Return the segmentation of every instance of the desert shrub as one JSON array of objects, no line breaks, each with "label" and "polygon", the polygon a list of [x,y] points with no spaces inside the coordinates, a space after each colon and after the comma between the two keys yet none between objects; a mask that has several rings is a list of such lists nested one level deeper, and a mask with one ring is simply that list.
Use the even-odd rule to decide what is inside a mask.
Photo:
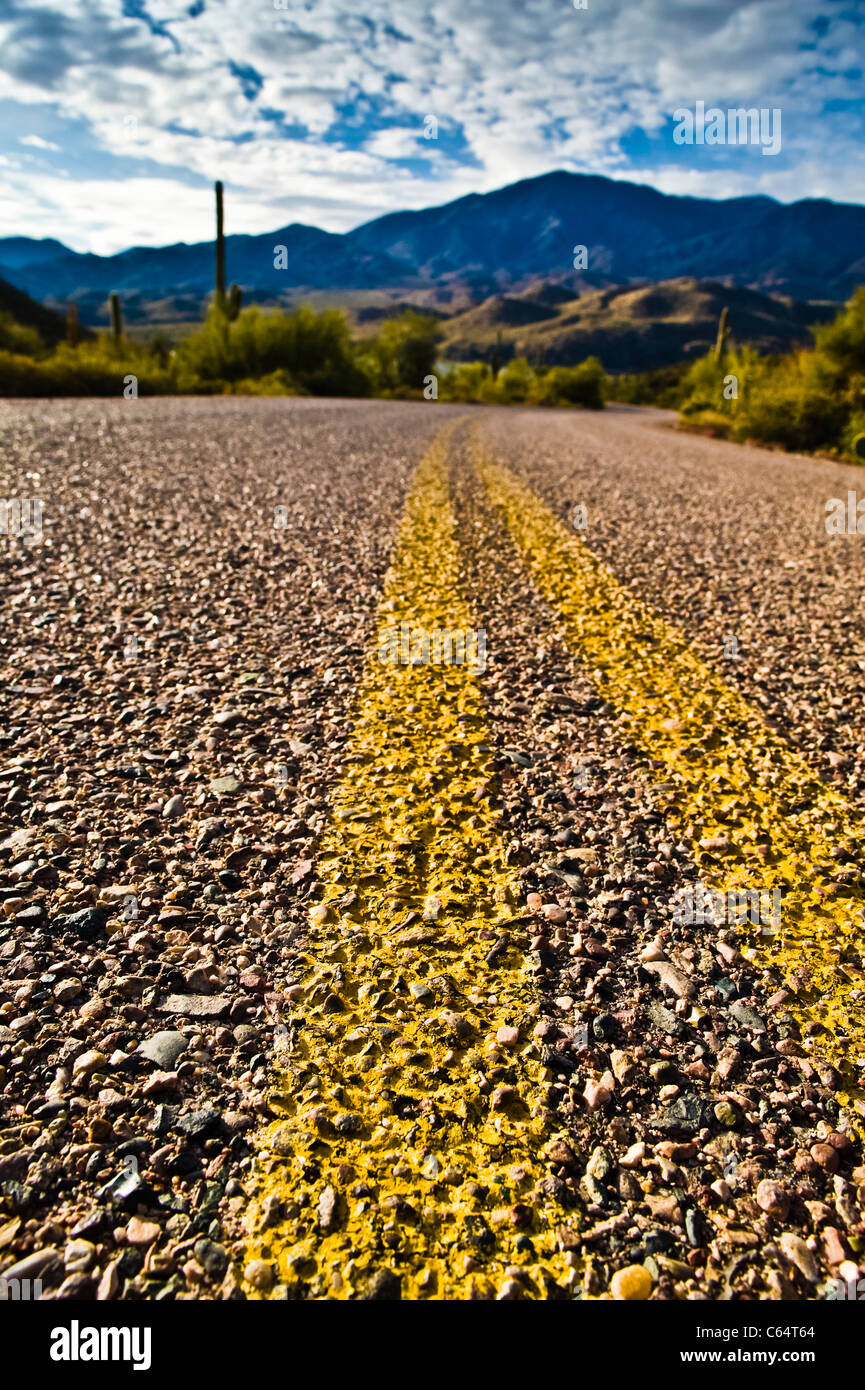
[{"label": "desert shrub", "polygon": [[535,374],[525,357],[519,357],[511,360],[499,373],[495,382],[495,399],[505,404],[526,402],[536,382]]},{"label": "desert shrub", "polygon": [[436,319],[411,311],[407,311],[397,317],[385,321],[378,333],[363,344],[362,366],[369,376],[377,393],[390,394],[415,394],[424,390],[425,378],[434,373],[436,348],[440,332]]},{"label": "desert shrub", "polygon": [[590,357],[574,367],[556,366],[541,374],[536,374],[534,383],[529,395],[530,403],[554,406],[562,405],[577,406],[590,409],[603,409],[607,377],[598,358]]},{"label": "desert shrub", "polygon": [[35,358],[44,352],[44,344],[37,329],[18,323],[8,311],[0,311],[0,350],[16,354],[21,354]]},{"label": "desert shrub", "polygon": [[[833,322],[817,327],[813,349],[801,349],[782,357],[761,357],[750,349],[725,354],[720,363],[710,354],[692,365],[683,383],[683,400],[680,408],[684,419],[702,428],[720,429],[732,439],[757,441],[795,451],[837,453],[860,462],[852,447],[865,415],[865,288],[860,288]],[[738,399],[723,399],[723,380],[732,373],[738,380]]]},{"label": "desert shrub", "polygon": [[490,366],[484,362],[458,364],[442,375],[440,387],[440,398],[457,402],[474,403],[495,398],[495,384]]},{"label": "desert shrub", "polygon": [[0,396],[123,396],[125,377],[136,376],[138,394],[145,395],[166,393],[176,389],[171,371],[163,368],[143,349],[137,349],[131,346],[122,351],[110,351],[101,341],[74,349],[64,344],[49,356],[38,359],[0,350]]},{"label": "desert shrub", "polygon": [[266,312],[256,306],[242,310],[233,322],[218,307],[212,307],[201,330],[185,339],[174,353],[180,380],[230,384],[287,372],[294,389],[321,395],[368,395],[371,382],[356,361],[346,316],[337,309],[316,313],[305,305],[290,315],[277,310]]}]

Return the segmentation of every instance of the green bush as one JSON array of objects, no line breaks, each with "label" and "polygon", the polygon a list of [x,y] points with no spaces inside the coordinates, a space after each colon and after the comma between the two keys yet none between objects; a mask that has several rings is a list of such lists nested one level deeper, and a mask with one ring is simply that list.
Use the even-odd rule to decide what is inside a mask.
[{"label": "green bush", "polygon": [[596,357],[589,357],[575,367],[554,367],[537,376],[529,397],[532,403],[553,406],[578,406],[589,409],[603,409],[607,379],[601,364]]},{"label": "green bush", "polygon": [[175,386],[171,372],[161,368],[145,350],[124,344],[120,351],[113,351],[101,340],[94,344],[80,345],[76,350],[63,344],[51,355],[37,360],[20,354],[0,350],[0,395],[14,397],[77,396],[123,396],[126,377],[135,376],[139,396],[171,392]]},{"label": "green bush", "polygon": [[440,399],[467,403],[474,403],[493,399],[495,395],[495,384],[490,366],[484,362],[475,362],[458,365],[441,376]]},{"label": "green bush", "polygon": [[438,325],[433,318],[409,310],[399,316],[385,321],[378,333],[364,344],[362,364],[371,381],[374,390],[379,394],[415,394],[423,391],[426,377],[434,374],[437,344],[440,333]]},{"label": "green bush", "polygon": [[0,311],[0,350],[15,354],[21,354],[35,358],[44,352],[44,344],[37,330],[31,327],[20,324],[6,311]]},{"label": "green bush", "polygon": [[[852,446],[865,418],[865,288],[860,288],[834,321],[816,329],[814,349],[800,349],[782,358],[761,357],[751,349],[727,353],[719,363],[710,354],[692,365],[685,377],[680,408],[684,420],[700,428],[708,428],[739,441],[752,440],[794,451],[835,453],[861,463]],[[724,397],[724,380],[732,374],[738,382],[738,397],[730,400]]]},{"label": "green bush", "polygon": [[290,315],[277,311],[266,312],[254,305],[241,311],[232,322],[219,307],[212,307],[201,330],[185,339],[175,352],[176,371],[182,384],[196,381],[231,384],[287,372],[290,381],[289,392],[303,391],[318,395],[368,395],[371,383],[356,360],[345,315],[336,309],[317,314],[305,305]]}]

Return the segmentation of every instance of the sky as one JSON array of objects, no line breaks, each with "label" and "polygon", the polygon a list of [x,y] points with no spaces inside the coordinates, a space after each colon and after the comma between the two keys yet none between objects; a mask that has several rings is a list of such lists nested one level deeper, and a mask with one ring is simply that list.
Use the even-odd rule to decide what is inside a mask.
[{"label": "sky", "polygon": [[[764,192],[785,202],[808,196],[865,202],[864,0],[585,0],[460,0],[203,0],[0,0],[0,236],[56,237],[76,250],[108,254],[129,246],[201,241],[213,235],[212,181],[226,184],[226,231],[262,233],[299,221],[342,232],[391,210],[428,207],[560,168],[650,184],[664,191],[717,198]],[[674,113],[700,102],[725,110],[742,106],[781,110],[782,144],[777,155],[765,156],[758,145],[676,144]]]}]

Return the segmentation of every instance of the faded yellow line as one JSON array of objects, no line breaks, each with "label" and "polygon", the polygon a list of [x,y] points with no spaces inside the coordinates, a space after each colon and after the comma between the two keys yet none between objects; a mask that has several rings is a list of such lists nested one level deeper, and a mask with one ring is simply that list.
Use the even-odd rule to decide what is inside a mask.
[{"label": "faded yellow line", "polygon": [[282,1077],[274,1101],[282,1115],[262,1136],[245,1263],[250,1296],[305,1298],[556,1296],[575,1277],[560,1229],[568,1218],[540,1185],[550,1172],[544,1149],[559,1136],[545,1097],[551,1079],[533,1030],[540,1013],[526,969],[527,925],[517,920],[517,892],[494,799],[486,724],[478,680],[465,665],[382,663],[377,651],[392,655],[391,634],[407,624],[422,658],[420,632],[470,630],[473,618],[459,591],[455,520],[447,485],[447,431],[419,465],[386,580],[374,653],[370,654],[356,702],[353,735],[318,866],[324,900],[313,912],[303,997],[281,1055]]},{"label": "faded yellow line", "polygon": [[657,783],[658,803],[667,820],[692,842],[699,879],[717,890],[783,889],[780,928],[740,926],[744,950],[758,965],[779,967],[794,997],[786,1006],[801,1027],[811,1026],[804,1045],[839,1067],[850,1085],[840,1098],[865,1114],[855,1070],[865,1065],[863,926],[865,901],[860,872],[845,871],[835,853],[840,849],[861,858],[865,831],[860,815],[766,724],[758,712],[690,649],[685,636],[639,599],[512,473],[476,444],[475,465],[534,582],[561,620],[564,639],[589,671],[599,692],[625,719],[628,737],[650,760]]}]

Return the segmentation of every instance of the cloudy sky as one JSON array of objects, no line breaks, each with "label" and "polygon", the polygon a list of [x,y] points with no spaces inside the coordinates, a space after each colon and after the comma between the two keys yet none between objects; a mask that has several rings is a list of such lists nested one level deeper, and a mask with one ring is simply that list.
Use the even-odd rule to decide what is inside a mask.
[{"label": "cloudy sky", "polygon": [[[75,249],[104,253],[135,245],[203,240],[212,233],[211,182],[220,176],[226,184],[228,232],[265,232],[298,220],[339,232],[396,208],[429,206],[561,167],[650,183],[664,191],[719,197],[762,191],[785,201],[812,196],[863,202],[865,0],[588,0],[584,10],[568,0],[313,0],[0,0],[0,235],[56,236]],[[700,101],[716,107],[779,107],[784,141],[778,156],[762,156],[759,147],[677,146],[672,112]]]}]

